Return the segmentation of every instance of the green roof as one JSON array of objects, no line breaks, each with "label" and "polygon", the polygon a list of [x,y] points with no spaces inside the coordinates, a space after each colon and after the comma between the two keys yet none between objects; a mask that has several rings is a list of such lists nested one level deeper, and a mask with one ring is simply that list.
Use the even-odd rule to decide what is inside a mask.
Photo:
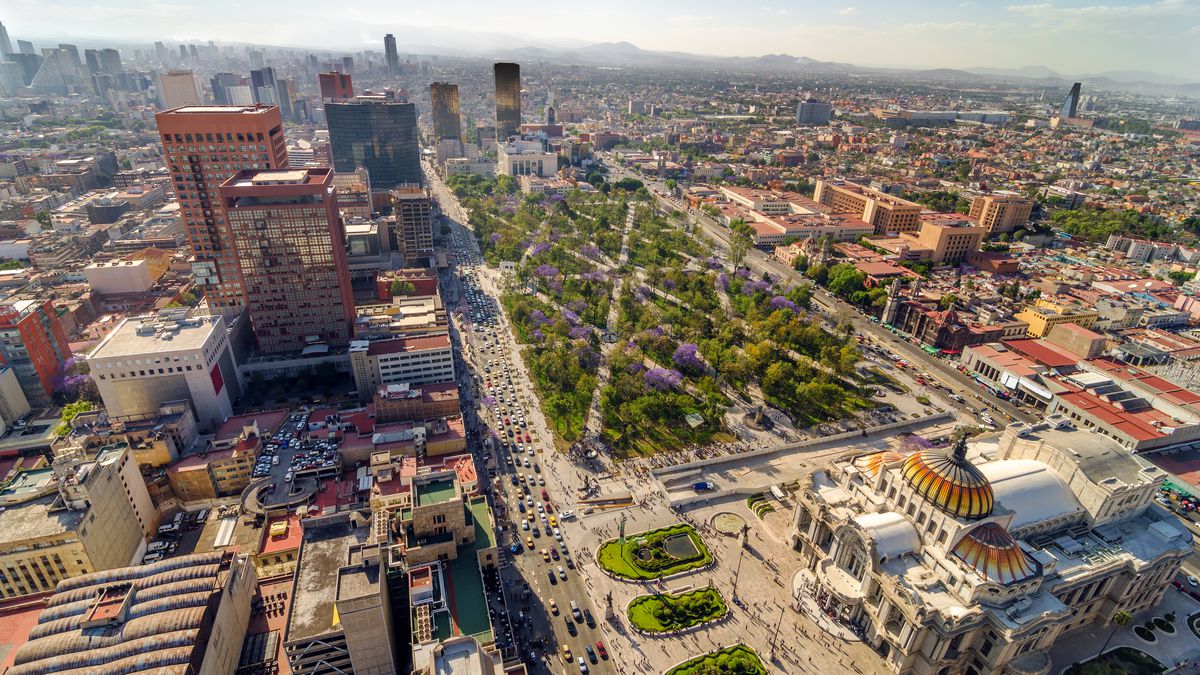
[{"label": "green roof", "polygon": [[467,503],[475,525],[475,550],[493,547],[497,545],[495,531],[492,525],[491,515],[485,497],[476,497]]},{"label": "green roof", "polygon": [[417,486],[418,506],[427,506],[442,503],[448,501],[454,497],[456,493],[453,479],[448,478],[434,481]]}]

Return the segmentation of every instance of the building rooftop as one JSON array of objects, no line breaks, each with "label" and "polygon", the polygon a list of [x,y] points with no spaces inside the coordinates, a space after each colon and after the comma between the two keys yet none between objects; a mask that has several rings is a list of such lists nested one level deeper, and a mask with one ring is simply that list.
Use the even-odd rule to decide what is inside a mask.
[{"label": "building rooftop", "polygon": [[0,545],[22,542],[32,538],[48,537],[74,531],[86,513],[81,510],[70,510],[63,508],[56,493],[34,500],[0,510]]},{"label": "building rooftop", "polygon": [[184,106],[157,113],[157,115],[196,114],[212,114],[233,115],[256,114],[262,113],[274,106],[260,105],[252,106]]},{"label": "building rooftop", "polygon": [[106,336],[90,355],[89,359],[107,359],[150,354],[190,351],[200,349],[214,333],[224,330],[224,321],[218,316],[178,316],[172,313],[166,316],[145,316],[126,319]]},{"label": "building rooftop", "polygon": [[456,494],[454,482],[451,478],[430,481],[416,486],[418,506],[427,506],[446,502],[454,498]]},{"label": "building rooftop", "polygon": [[436,349],[450,349],[450,342],[448,334],[441,334],[437,335],[383,340],[371,342],[367,351],[370,356],[376,356]]},{"label": "building rooftop", "polygon": [[349,546],[366,542],[370,532],[370,527],[355,527],[346,521],[335,524],[305,527],[295,577],[294,594],[285,639],[289,642],[308,639],[340,631],[335,610],[335,597],[331,591],[337,583],[339,570],[346,562]]},{"label": "building rooftop", "polygon": [[[56,593],[48,599],[28,642],[20,648],[14,660],[16,665],[7,672],[18,675],[88,669],[97,672],[116,671],[124,661],[153,664],[159,672],[184,672],[197,657],[195,651],[207,645],[211,625],[209,608],[221,598],[222,579],[229,573],[230,559],[221,552],[176,557],[152,564],[91,573],[60,582]],[[84,621],[66,621],[60,620],[76,614],[76,604],[90,601]],[[103,649],[96,641],[102,635]]]}]

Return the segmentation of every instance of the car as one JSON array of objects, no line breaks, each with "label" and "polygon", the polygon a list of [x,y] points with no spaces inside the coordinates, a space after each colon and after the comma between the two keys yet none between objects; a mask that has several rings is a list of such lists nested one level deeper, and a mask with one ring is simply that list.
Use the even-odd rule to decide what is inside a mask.
[{"label": "car", "polygon": [[575,564],[570,556],[565,555],[565,549],[564,552],[564,557],[563,559],[566,565],[570,569],[575,569]]},{"label": "car", "polygon": [[564,617],[564,622],[566,626],[568,633],[572,636],[576,636],[578,632],[577,628],[574,622],[568,617]]},{"label": "car", "polygon": [[547,572],[548,578],[551,585],[556,585],[558,582],[553,570],[548,569]]},{"label": "car", "polygon": [[563,644],[561,650],[562,655],[564,660],[568,662],[572,660],[573,656],[571,651],[569,645]]},{"label": "car", "polygon": [[515,555],[521,553],[521,546],[519,542],[515,542],[509,547],[510,553]]},{"label": "car", "polygon": [[567,578],[567,573],[565,569],[561,565],[557,567],[558,574],[561,579],[565,581]]},{"label": "car", "polygon": [[541,493],[542,500],[546,502],[550,501],[550,498],[547,490],[543,489]]},{"label": "car", "polygon": [[545,562],[550,562],[551,558],[548,549],[542,548],[540,552],[542,557]]},{"label": "car", "polygon": [[532,536],[526,535],[524,542],[527,548],[533,549],[534,546]]},{"label": "car", "polygon": [[584,609],[583,612],[584,618],[584,622],[591,628],[595,628],[596,624],[594,618],[589,609]]},{"label": "car", "polygon": [[523,519],[522,524],[522,530],[526,531],[530,531],[530,526],[528,521]]},{"label": "car", "polygon": [[562,536],[561,532],[559,528],[553,528],[553,535],[557,541],[562,541]]},{"label": "car", "polygon": [[549,609],[553,615],[559,615],[559,610],[556,601],[553,599],[549,599]]},{"label": "car", "polygon": [[1195,576],[1191,575],[1187,575],[1186,579],[1189,585],[1193,587],[1197,587],[1200,586],[1200,581]]},{"label": "car", "polygon": [[585,651],[587,654],[589,661],[594,664],[598,663],[596,652],[591,645],[585,645]]},{"label": "car", "polygon": [[584,657],[580,656],[577,660],[578,665],[581,673],[585,673],[585,674],[589,672],[587,664]]},{"label": "car", "polygon": [[607,660],[608,656],[607,650],[604,646],[601,641],[596,641],[596,649],[600,657],[601,658]]},{"label": "car", "polygon": [[551,548],[549,551],[551,556],[555,560],[560,560],[560,555],[557,548]]}]

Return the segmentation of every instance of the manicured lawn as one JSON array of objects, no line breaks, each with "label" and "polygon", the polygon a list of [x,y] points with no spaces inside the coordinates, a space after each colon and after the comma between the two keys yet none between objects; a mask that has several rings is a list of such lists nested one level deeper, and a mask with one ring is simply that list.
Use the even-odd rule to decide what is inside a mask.
[{"label": "manicured lawn", "polygon": [[754,650],[744,645],[734,645],[694,658],[667,671],[664,675],[766,675],[767,671],[763,663]]},{"label": "manicured lawn", "polygon": [[648,632],[664,632],[680,630],[716,620],[722,617],[728,612],[728,608],[719,591],[711,587],[707,587],[679,594],[659,594],[640,596],[631,601],[627,610],[630,621],[641,630]]},{"label": "manicured lawn", "polygon": [[678,524],[669,527],[628,535],[623,547],[618,539],[606,542],[598,549],[597,560],[601,567],[615,576],[635,580],[654,579],[705,566],[712,562],[712,555],[694,528],[686,524]]},{"label": "manicured lawn", "polygon": [[1102,656],[1080,664],[1076,664],[1064,671],[1064,675],[1114,675],[1120,673],[1132,675],[1156,675],[1165,671],[1163,664],[1147,654],[1139,650],[1127,647],[1121,647],[1108,652]]}]

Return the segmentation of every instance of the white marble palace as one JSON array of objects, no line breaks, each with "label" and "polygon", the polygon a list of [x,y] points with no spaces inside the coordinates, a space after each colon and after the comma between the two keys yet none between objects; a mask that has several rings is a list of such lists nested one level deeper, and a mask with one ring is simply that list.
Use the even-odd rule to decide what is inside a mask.
[{"label": "white marble palace", "polygon": [[894,672],[920,674],[1049,673],[1047,649],[1070,632],[1093,622],[1106,623],[1117,610],[1135,613],[1157,605],[1191,548],[1191,534],[1154,500],[1165,475],[1155,467],[1143,466],[1110,438],[1073,427],[1067,420],[1052,417],[1037,426],[1019,425],[946,448],[929,448],[906,454],[889,451],[849,458],[816,471],[802,483],[791,540],[806,565],[794,585],[797,600],[804,594],[833,618],[857,629]]}]

